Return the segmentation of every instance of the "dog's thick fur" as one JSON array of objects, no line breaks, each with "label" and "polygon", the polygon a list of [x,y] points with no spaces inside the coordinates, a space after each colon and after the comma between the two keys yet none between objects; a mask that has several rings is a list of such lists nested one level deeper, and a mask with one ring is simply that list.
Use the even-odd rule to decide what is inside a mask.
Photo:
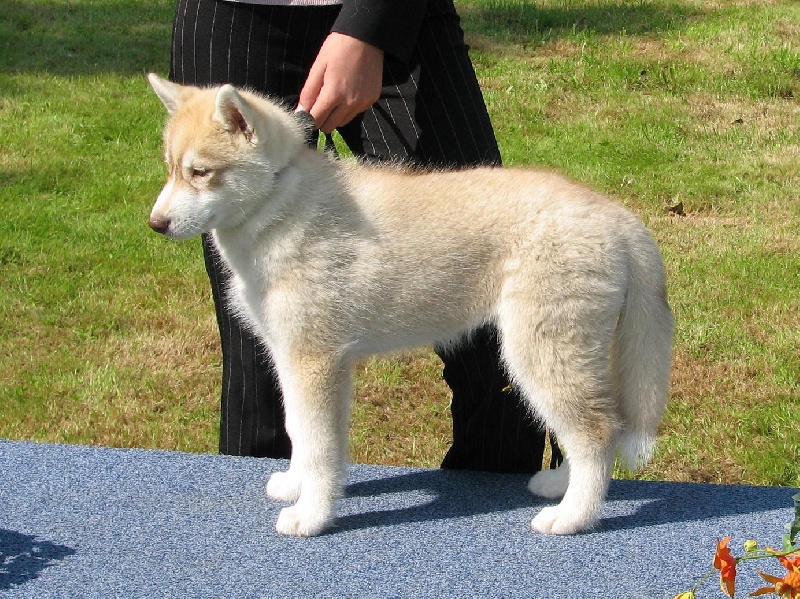
[{"label": "dog's thick fur", "polygon": [[433,342],[454,344],[479,325],[495,323],[501,336],[503,360],[512,379],[535,413],[554,431],[568,458],[559,469],[537,473],[528,486],[535,494],[564,500],[543,510],[532,520],[533,528],[544,533],[571,534],[592,526],[598,518],[617,447],[629,467],[648,459],[667,397],[673,322],[666,298],[664,268],[655,242],[636,216],[603,196],[553,173],[534,170],[483,168],[453,172],[414,172],[395,167],[371,167],[352,161],[335,162],[304,146],[302,125],[288,111],[259,96],[227,86],[205,89],[179,86],[151,74],[150,83],[172,115],[164,133],[169,177],[151,212],[150,226],[176,240],[212,231],[219,253],[232,271],[231,297],[241,316],[270,350],[284,395],[287,428],[294,448],[288,471],[272,475],[266,490],[271,497],[295,504],[280,511],[276,529],[285,535],[317,535],[330,525],[346,473],[352,365],[360,356]]}]

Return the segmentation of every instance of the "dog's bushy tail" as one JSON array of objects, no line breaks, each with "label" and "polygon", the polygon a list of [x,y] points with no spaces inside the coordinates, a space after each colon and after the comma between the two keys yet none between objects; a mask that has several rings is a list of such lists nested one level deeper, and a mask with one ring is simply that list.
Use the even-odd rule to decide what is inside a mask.
[{"label": "dog's bushy tail", "polygon": [[659,251],[648,234],[642,234],[631,254],[630,280],[625,306],[619,320],[615,342],[616,384],[622,412],[623,428],[618,444],[618,449],[621,465],[632,471],[644,466],[651,457],[660,421],[667,402],[671,363],[671,353],[674,323],[672,313],[667,302],[664,270]]}]

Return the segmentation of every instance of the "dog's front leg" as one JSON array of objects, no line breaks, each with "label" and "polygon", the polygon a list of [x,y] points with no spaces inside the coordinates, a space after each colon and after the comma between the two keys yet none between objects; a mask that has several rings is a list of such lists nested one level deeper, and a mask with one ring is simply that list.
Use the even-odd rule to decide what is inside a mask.
[{"label": "dog's front leg", "polygon": [[283,392],[287,431],[292,442],[292,456],[288,472],[273,474],[267,486],[267,493],[275,499],[297,502],[281,511],[276,526],[278,533],[295,536],[316,536],[332,523],[335,513],[335,503],[342,490],[346,476],[348,439],[347,435],[350,398],[352,393],[351,368],[327,353],[275,352],[274,358]]}]

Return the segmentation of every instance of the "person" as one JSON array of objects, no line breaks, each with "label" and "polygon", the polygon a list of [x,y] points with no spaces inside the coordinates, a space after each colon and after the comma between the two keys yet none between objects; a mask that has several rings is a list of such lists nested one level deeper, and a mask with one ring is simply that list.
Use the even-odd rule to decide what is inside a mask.
[{"label": "person", "polygon": [[[427,167],[462,167],[501,164],[500,153],[452,0],[256,0],[237,2],[226,0],[177,0],[173,29],[170,77],[174,82],[201,86],[227,83],[248,88],[309,112],[322,132],[337,130],[353,154],[374,161],[400,160]],[[447,354],[436,349],[444,363],[443,376],[452,391],[453,442],[441,464],[445,468],[509,472],[535,472],[541,468],[546,436],[509,385],[500,362],[497,334],[493,327],[483,327],[458,349]],[[203,249],[220,331],[223,360],[220,452],[226,454],[289,458],[292,445],[284,429],[280,391],[267,353],[232,315],[223,292],[227,276],[209,237],[203,237]]]}]

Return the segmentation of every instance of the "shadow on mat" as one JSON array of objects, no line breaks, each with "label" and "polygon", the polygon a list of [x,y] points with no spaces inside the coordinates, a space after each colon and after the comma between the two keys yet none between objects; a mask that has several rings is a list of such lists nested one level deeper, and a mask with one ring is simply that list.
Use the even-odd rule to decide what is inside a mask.
[{"label": "shadow on mat", "polygon": [[[528,493],[525,488],[530,475],[500,474],[446,470],[424,470],[410,472],[391,477],[358,482],[348,485],[345,492],[346,499],[356,499],[355,510],[363,508],[360,512],[338,517],[332,532],[456,518],[481,514],[505,512],[538,504],[539,500]],[[383,509],[372,509],[378,503]],[[414,505],[408,505],[410,499]]]},{"label": "shadow on mat", "polygon": [[[531,519],[542,506],[553,503],[531,495],[526,488],[528,476],[439,470],[410,471],[391,477],[355,482],[347,486],[344,503],[351,502],[342,512],[332,533],[369,528],[442,520],[513,511],[522,508],[529,508]],[[689,522],[790,508],[792,504],[791,497],[797,491],[789,488],[616,480],[611,483],[602,518],[594,532],[634,529],[647,526]]]},{"label": "shadow on mat", "polygon": [[39,540],[35,537],[10,530],[0,529],[0,591],[7,590],[37,578],[44,569],[76,553],[72,548],[46,541]]},{"label": "shadow on mat", "polygon": [[600,521],[597,531],[604,531],[633,529],[644,526],[703,521],[710,519],[760,513],[784,509],[789,510],[793,504],[791,497],[797,490],[786,487],[766,487],[696,483],[678,483],[623,480],[613,481],[607,497],[607,503],[633,501],[639,503],[629,516],[610,514]]}]

